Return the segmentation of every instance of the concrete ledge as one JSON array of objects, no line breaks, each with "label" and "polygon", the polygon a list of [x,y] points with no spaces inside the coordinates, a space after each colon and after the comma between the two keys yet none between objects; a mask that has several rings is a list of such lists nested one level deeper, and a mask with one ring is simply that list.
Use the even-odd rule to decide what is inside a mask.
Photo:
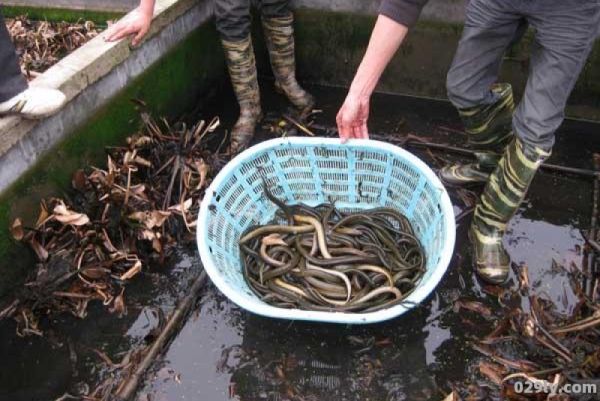
[{"label": "concrete ledge", "polygon": [[129,82],[139,76],[150,66],[189,34],[213,15],[213,1],[179,0],[158,0],[155,9],[155,15],[151,29],[143,43],[135,49],[130,48],[129,40],[109,43],[104,41],[104,35],[100,35],[57,63],[43,74],[29,84],[33,86],[45,86],[61,89],[69,100],[66,106],[56,115],[38,122],[25,120],[18,117],[7,117],[0,120],[0,192],[4,191],[12,184],[46,152],[90,118]]},{"label": "concrete ledge", "polygon": [[3,6],[29,7],[36,8],[53,8],[77,10],[90,10],[97,11],[120,12],[128,12],[138,5],[138,0],[53,0],[51,3],[46,0],[9,0],[1,2]]},{"label": "concrete ledge", "polygon": [[[360,0],[293,0],[294,7],[302,7],[314,9],[320,9],[329,11],[368,14],[376,15],[379,7],[381,0],[374,0],[370,1]],[[421,19],[433,21],[440,21],[454,23],[461,23],[464,21],[465,9],[467,0],[430,0],[423,10]]]}]

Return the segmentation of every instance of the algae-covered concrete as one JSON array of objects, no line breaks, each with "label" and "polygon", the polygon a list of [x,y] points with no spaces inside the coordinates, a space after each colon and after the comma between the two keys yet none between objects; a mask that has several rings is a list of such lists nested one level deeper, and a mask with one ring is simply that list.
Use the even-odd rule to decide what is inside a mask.
[{"label": "algae-covered concrete", "polygon": [[[16,129],[25,124],[33,124],[0,159],[2,183],[6,186],[10,177],[16,180],[0,199],[0,297],[32,267],[33,261],[30,253],[10,239],[8,228],[13,219],[18,216],[25,218],[25,224],[32,224],[35,220],[40,198],[50,195],[59,195],[70,183],[71,174],[78,168],[103,162],[105,157],[104,147],[123,143],[124,137],[139,128],[139,118],[132,99],[142,99],[153,114],[171,117],[178,117],[199,107],[206,96],[224,81],[224,63],[214,27],[208,21],[211,15],[211,4],[199,3],[158,29],[139,49],[129,49],[126,43],[122,44],[128,54],[86,86],[98,70],[87,70],[85,65],[78,67],[79,78],[66,80],[71,86],[62,87],[72,99],[60,114],[36,125],[16,118]],[[47,79],[60,79],[61,74],[50,74]],[[84,90],[77,85],[85,85]],[[72,67],[68,72],[76,71]]]},{"label": "algae-covered concrete", "polygon": [[0,135],[2,139],[0,147],[0,192],[5,190],[13,183],[46,152],[96,113],[97,109],[105,104],[124,87],[162,57],[195,29],[211,17],[213,8],[211,2],[196,2],[192,0],[160,0],[156,3],[154,20],[145,41],[137,49],[130,48],[128,40],[109,43],[104,40],[104,34],[99,35],[60,61],[33,81],[29,85],[57,88],[64,92],[69,102],[57,115],[39,122],[26,121],[16,116],[0,119]]},{"label": "algae-covered concrete", "polygon": [[124,12],[114,11],[92,10],[87,9],[77,10],[67,8],[47,7],[37,7],[33,8],[28,6],[9,6],[3,5],[0,9],[4,17],[14,17],[26,15],[30,20],[64,21],[68,22],[87,21],[93,21],[99,27],[103,27],[107,26],[109,21],[113,21],[123,16]]},{"label": "algae-covered concrete", "polygon": [[0,191],[4,191],[13,183],[46,152],[92,116],[116,94],[179,43],[196,28],[209,19],[212,13],[212,5],[208,3],[197,4],[192,0],[177,1],[173,0],[162,0],[157,2],[154,21],[146,41],[136,49],[131,49],[127,41],[107,43],[101,34],[59,62],[33,81],[29,85],[59,88],[64,92],[69,101],[65,108],[52,117],[38,122],[27,121],[17,117],[0,118],[0,134],[3,140],[0,149]]},{"label": "algae-covered concrete", "polygon": [[[316,0],[297,0],[298,6],[308,5],[312,8],[300,7],[297,11],[297,32],[298,74],[305,80],[320,83],[347,86],[351,81],[366,48],[375,19],[373,12],[375,5],[366,6],[361,2],[347,1],[327,2]],[[444,9],[440,2],[431,2],[429,12],[424,14],[417,26],[413,29],[385,72],[378,87],[378,91],[446,99],[445,79],[462,32],[462,24],[453,21],[460,20],[460,2],[454,2],[448,20],[441,19]],[[600,41],[598,41],[569,101],[567,112],[568,117],[600,120]],[[505,59],[500,79],[513,83],[516,94],[520,96],[527,80],[529,65],[529,49],[534,35],[530,32],[520,43],[509,51]]]},{"label": "algae-covered concrete", "polygon": [[[338,12],[345,12],[365,14],[376,15],[381,2],[381,0],[373,0],[369,1],[361,0],[293,0],[294,6],[298,8],[306,8],[324,10]],[[464,12],[467,0],[430,0],[423,9],[422,14],[422,18],[428,20],[459,23],[463,21],[464,17]]]},{"label": "algae-covered concrete", "polygon": [[107,11],[112,12],[119,12],[123,13],[128,12],[138,5],[139,1],[137,0],[53,0],[51,3],[46,0],[8,0],[2,2],[3,6],[10,6],[29,8],[57,8],[75,10]]}]

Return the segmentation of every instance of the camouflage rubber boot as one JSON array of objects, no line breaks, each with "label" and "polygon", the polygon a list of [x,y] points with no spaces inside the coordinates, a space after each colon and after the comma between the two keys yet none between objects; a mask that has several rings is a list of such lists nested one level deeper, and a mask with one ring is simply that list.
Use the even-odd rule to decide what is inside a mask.
[{"label": "camouflage rubber boot", "polygon": [[497,84],[492,87],[492,91],[497,95],[498,99],[495,103],[466,109],[460,109],[459,113],[465,127],[469,143],[476,152],[476,162],[467,164],[457,164],[442,168],[439,173],[440,177],[446,184],[453,185],[486,184],[489,176],[495,168],[506,146],[512,138],[512,116],[514,109],[514,100],[510,84]]},{"label": "camouflage rubber boot", "polygon": [[256,125],[261,118],[262,114],[260,102],[260,95],[257,77],[254,52],[251,37],[249,36],[245,39],[238,42],[233,42],[222,40],[222,45],[225,52],[231,82],[240,107],[240,115],[231,132],[231,153],[234,154],[244,150],[248,145],[254,135]]},{"label": "camouflage rubber boot", "polygon": [[314,98],[300,86],[296,79],[295,70],[295,51],[293,21],[293,13],[286,17],[270,18],[262,17],[262,23],[266,41],[270,56],[271,64],[276,80],[276,87],[283,92],[294,106],[298,109],[302,116],[308,115],[312,110],[315,104]]},{"label": "camouflage rubber boot", "polygon": [[476,207],[469,235],[473,245],[476,271],[483,280],[493,284],[501,284],[508,278],[510,263],[510,259],[502,244],[502,239],[508,223],[520,205],[535,174],[542,162],[548,157],[550,153],[538,148],[523,144],[520,140],[514,139],[507,147],[504,154],[497,167],[492,174]]},{"label": "camouflage rubber boot", "polygon": [[500,154],[492,152],[475,152],[476,161],[472,163],[462,164],[458,163],[444,167],[440,170],[439,175],[445,184],[452,186],[464,186],[485,184],[488,180],[491,173],[496,167],[501,157]]}]

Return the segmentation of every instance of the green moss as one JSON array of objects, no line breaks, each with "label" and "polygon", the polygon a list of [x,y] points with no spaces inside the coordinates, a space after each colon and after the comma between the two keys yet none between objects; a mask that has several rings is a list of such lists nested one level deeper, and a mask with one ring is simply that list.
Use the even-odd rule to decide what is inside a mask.
[{"label": "green moss", "polygon": [[216,34],[210,23],[196,31],[120,92],[109,104],[98,111],[94,118],[78,128],[56,147],[48,151],[32,169],[0,197],[0,272],[3,278],[0,282],[0,296],[33,265],[30,253],[11,239],[8,228],[15,217],[22,217],[25,223],[33,224],[37,217],[39,201],[44,197],[58,195],[69,186],[72,174],[75,170],[84,166],[105,164],[105,147],[123,144],[125,138],[139,128],[140,123],[138,111],[131,99],[142,99],[154,115],[176,118],[199,107],[214,87],[222,82],[224,77],[224,65]]},{"label": "green moss", "polygon": [[104,11],[88,10],[81,10],[57,8],[49,7],[45,8],[21,6],[2,6],[2,14],[7,18],[26,15],[31,19],[36,20],[58,21],[75,22],[81,20],[89,20],[101,26],[106,26],[107,21],[117,19],[124,15],[124,13]]},{"label": "green moss", "polygon": [[[308,81],[326,84],[348,86],[352,80],[368,44],[375,21],[375,16],[299,9],[296,14],[297,18],[296,30],[297,34],[298,72],[300,77]],[[422,21],[410,33],[405,42],[388,67],[379,84],[378,90],[383,91],[435,97],[445,97],[445,77],[462,29],[459,24],[447,24],[439,22]]]},{"label": "green moss", "polygon": [[301,9],[296,12],[296,31],[298,62],[298,73],[301,78],[308,81],[340,85],[345,85],[351,80],[356,67],[366,48],[375,19],[371,16],[318,11],[307,9]]}]

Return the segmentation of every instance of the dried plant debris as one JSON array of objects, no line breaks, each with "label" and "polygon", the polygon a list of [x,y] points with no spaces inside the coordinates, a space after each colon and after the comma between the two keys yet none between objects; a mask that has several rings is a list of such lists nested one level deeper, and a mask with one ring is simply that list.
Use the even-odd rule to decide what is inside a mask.
[{"label": "dried plant debris", "polygon": [[219,154],[208,148],[205,138],[220,125],[217,117],[209,122],[201,121],[190,129],[181,122],[172,127],[165,121],[158,122],[143,112],[144,129],[127,139],[127,146],[109,148],[105,168],[92,167],[75,172],[72,179],[73,192],[64,199],[53,198],[41,202],[39,216],[33,226],[27,226],[18,218],[11,225],[10,230],[14,239],[29,245],[37,259],[37,266],[34,273],[12,303],[0,312],[0,318],[12,317],[18,321],[17,331],[19,335],[41,334],[37,319],[46,314],[69,312],[80,318],[85,317],[88,303],[94,300],[102,302],[108,310],[120,315],[125,313],[124,285],[139,274],[147,266],[161,266],[176,247],[191,245],[195,238],[195,227],[200,201],[213,173],[223,164]]},{"label": "dried plant debris", "polygon": [[[487,334],[473,339],[472,348],[483,356],[475,361],[475,370],[479,377],[470,383],[462,384],[461,393],[463,399],[474,401],[479,400],[575,400],[596,399],[600,386],[600,306],[597,300],[585,293],[581,284],[581,273],[578,269],[569,272],[572,289],[578,300],[568,314],[558,312],[555,304],[548,299],[543,289],[530,285],[527,266],[514,267],[519,284],[511,288],[499,288],[497,292],[484,290],[491,295],[497,295],[501,307],[493,312],[479,303],[472,301],[456,301],[455,313],[464,310],[493,321],[493,329]],[[563,390],[579,388],[581,392],[567,392]]]},{"label": "dried plant debris", "polygon": [[19,59],[22,72],[28,79],[32,79],[56,63],[62,58],[81,46],[91,39],[98,35],[101,30],[91,21],[79,21],[75,23],[63,22],[33,21],[24,16],[19,16],[13,19],[6,19],[6,24],[11,38],[15,46]]}]

